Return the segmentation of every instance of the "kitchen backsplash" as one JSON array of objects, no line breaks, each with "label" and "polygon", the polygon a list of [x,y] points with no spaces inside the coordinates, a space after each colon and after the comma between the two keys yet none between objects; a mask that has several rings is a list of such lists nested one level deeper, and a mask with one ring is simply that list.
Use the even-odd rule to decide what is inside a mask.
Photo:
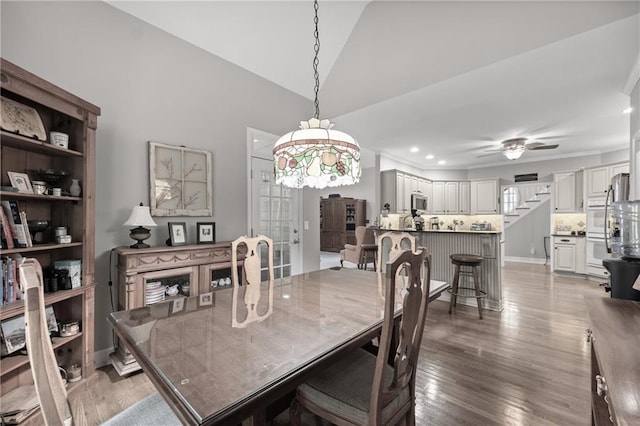
[{"label": "kitchen backsplash", "polygon": [[567,214],[553,214],[553,226],[554,232],[558,232],[585,231],[586,229],[586,215],[577,213],[571,213]]},{"label": "kitchen backsplash", "polygon": [[[432,215],[426,214],[421,216],[425,219],[425,230],[429,229],[430,218],[434,217],[438,217],[440,225],[440,230],[454,229],[455,225],[457,230],[470,230],[472,223],[482,223],[486,222],[491,224],[491,231],[501,231],[503,228],[503,219],[502,215]],[[379,221],[381,228],[388,229],[403,229],[409,226],[414,229],[413,221],[411,215],[403,214],[388,214],[388,217],[380,217]],[[457,220],[457,225],[453,222]]]}]

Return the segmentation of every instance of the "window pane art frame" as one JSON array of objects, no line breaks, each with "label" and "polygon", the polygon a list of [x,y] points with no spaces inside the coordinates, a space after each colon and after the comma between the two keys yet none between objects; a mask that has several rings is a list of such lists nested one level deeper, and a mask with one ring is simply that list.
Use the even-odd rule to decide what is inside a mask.
[{"label": "window pane art frame", "polygon": [[149,141],[150,177],[150,208],[152,216],[212,216],[213,212],[212,205],[212,155],[210,151],[192,149],[182,146],[173,146]]}]

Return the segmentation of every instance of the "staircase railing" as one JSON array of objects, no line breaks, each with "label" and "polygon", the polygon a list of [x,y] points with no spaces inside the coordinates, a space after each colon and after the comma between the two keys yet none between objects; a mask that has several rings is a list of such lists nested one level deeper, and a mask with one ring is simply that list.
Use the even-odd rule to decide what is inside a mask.
[{"label": "staircase railing", "polygon": [[551,191],[551,183],[541,182],[535,183],[507,185],[502,186],[502,198],[503,200],[502,207],[504,215],[518,215],[518,210],[528,210],[534,208],[535,203],[537,203],[548,197]]}]

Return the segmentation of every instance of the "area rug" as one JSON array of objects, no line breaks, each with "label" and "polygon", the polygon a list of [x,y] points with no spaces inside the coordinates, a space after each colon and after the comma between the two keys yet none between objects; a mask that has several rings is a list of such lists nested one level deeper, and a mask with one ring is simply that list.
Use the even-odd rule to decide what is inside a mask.
[{"label": "area rug", "polygon": [[176,416],[161,396],[156,392],[134,404],[105,422],[102,426],[138,426],[143,425],[166,426],[180,426],[181,422]]}]

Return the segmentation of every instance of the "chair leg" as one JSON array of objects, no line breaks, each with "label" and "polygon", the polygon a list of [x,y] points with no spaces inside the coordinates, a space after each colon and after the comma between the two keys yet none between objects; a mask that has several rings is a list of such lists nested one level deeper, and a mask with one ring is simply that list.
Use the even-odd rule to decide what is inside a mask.
[{"label": "chair leg", "polygon": [[343,261],[341,258],[340,263],[341,267],[343,267]]},{"label": "chair leg", "polygon": [[472,269],[473,269],[473,273],[474,285],[476,296],[477,303],[479,314],[479,319],[483,319],[482,310],[482,299],[480,291],[480,287],[479,276],[478,272],[477,267],[474,266]]},{"label": "chair leg", "polygon": [[293,426],[301,426],[301,417],[303,409],[302,405],[301,405],[296,396],[291,403],[289,410],[290,424]]}]

